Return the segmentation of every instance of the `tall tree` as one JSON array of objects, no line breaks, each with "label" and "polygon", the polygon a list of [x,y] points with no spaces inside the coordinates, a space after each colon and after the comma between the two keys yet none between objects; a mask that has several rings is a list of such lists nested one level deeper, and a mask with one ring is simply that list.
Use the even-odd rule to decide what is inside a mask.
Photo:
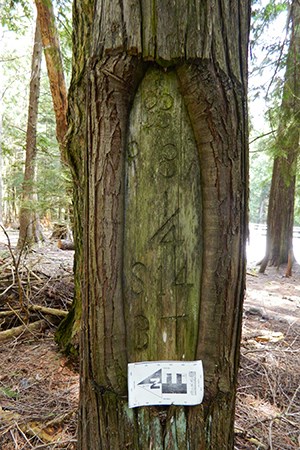
[{"label": "tall tree", "polygon": [[[247,49],[251,1],[213,2],[202,0],[195,2],[144,0],[96,0],[92,2],[76,0],[74,4],[74,40],[73,73],[70,92],[70,129],[68,154],[77,183],[75,210],[82,259],[77,268],[76,278],[82,277],[81,393],[80,400],[79,449],[145,449],[152,448],[233,449],[233,431],[235,390],[238,367],[243,295],[245,286],[245,255],[247,192]],[[205,398],[203,404],[195,407],[144,407],[129,411],[127,400],[127,362],[158,359],[203,359],[205,373]]]},{"label": "tall tree", "polygon": [[293,0],[291,5],[290,12],[291,35],[286,65],[285,79],[279,116],[279,122],[275,147],[277,154],[274,159],[271,186],[269,200],[267,223],[267,238],[266,253],[264,258],[261,263],[260,272],[263,273],[269,263],[278,267],[283,263],[287,263],[289,258],[293,260],[293,237],[294,207],[297,161],[299,151],[300,115],[300,5],[298,0]]},{"label": "tall tree", "polygon": [[56,122],[56,136],[62,153],[62,157],[64,160],[64,142],[67,130],[67,91],[64,74],[59,38],[55,18],[52,2],[51,0],[35,0],[38,22],[41,30],[42,40],[50,85]]},{"label": "tall tree", "polygon": [[36,27],[32,57],[31,76],[30,83],[29,98],[28,117],[26,137],[26,149],[24,177],[22,189],[22,205],[20,211],[20,230],[19,234],[18,247],[22,248],[24,244],[29,245],[40,240],[41,233],[37,214],[34,209],[33,205],[35,193],[34,192],[34,184],[36,180],[37,131],[38,107],[40,88],[41,67],[42,55],[42,48],[41,35],[38,23],[36,23]]}]

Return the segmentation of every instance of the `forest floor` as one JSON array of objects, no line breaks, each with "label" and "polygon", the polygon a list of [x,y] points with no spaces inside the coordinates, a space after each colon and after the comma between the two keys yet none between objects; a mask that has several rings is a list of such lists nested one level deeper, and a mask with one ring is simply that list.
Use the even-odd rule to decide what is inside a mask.
[{"label": "forest floor", "polygon": [[[55,329],[61,317],[54,315],[61,311],[63,316],[71,305],[73,288],[72,269],[73,251],[58,250],[56,243],[49,241],[31,254],[12,261],[11,251],[15,248],[18,232],[9,232],[11,250],[4,235],[0,233],[0,446],[1,450],[57,449],[76,450],[77,409],[79,392],[79,376],[76,362],[68,360],[59,350],[54,340]],[[300,448],[300,266],[295,264],[292,278],[284,278],[283,271],[268,267],[266,275],[258,274],[255,266],[248,268],[247,287],[244,309],[243,331],[236,414],[236,431],[235,450],[251,449],[290,450]],[[15,330],[19,327],[15,334],[9,335],[9,330]]]}]

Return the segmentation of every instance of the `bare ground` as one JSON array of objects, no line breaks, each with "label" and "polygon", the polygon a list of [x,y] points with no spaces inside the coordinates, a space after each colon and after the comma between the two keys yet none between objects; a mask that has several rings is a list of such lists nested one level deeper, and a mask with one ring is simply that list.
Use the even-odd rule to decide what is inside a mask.
[{"label": "bare ground", "polygon": [[[237,397],[235,450],[250,449],[289,450],[300,449],[300,268],[297,264],[290,279],[282,277],[283,272],[268,267],[267,275],[256,274],[256,269],[249,269],[247,277],[247,290],[244,308],[243,335],[241,353],[241,364]],[[0,341],[0,448],[4,450],[57,449],[76,450],[77,409],[79,390],[79,379],[76,365],[60,353],[54,341],[54,334],[57,321],[42,311],[31,311],[32,320],[41,321],[41,327],[31,331],[23,331],[19,336]],[[25,300],[43,307],[66,311],[70,304],[72,293],[72,262],[73,252],[58,250],[55,243],[48,242],[46,246],[35,250],[34,255],[24,260],[26,268],[21,271],[21,287],[25,293]],[[0,235],[0,313],[10,308],[15,311],[20,309],[18,304],[20,292],[17,281],[2,295],[9,285],[2,282],[12,269],[7,263],[10,257],[5,241]],[[20,325],[22,312],[0,319],[0,335],[3,330]],[[16,233],[11,233],[11,247],[15,245]]]}]

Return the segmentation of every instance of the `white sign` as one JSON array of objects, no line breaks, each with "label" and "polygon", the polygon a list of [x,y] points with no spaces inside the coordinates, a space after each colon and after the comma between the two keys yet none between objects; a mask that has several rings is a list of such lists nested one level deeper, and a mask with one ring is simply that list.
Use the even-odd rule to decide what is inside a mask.
[{"label": "white sign", "polygon": [[128,363],[128,396],[130,408],[141,406],[160,405],[196,405],[202,402],[204,390],[203,371],[202,361],[153,361],[149,362]]}]

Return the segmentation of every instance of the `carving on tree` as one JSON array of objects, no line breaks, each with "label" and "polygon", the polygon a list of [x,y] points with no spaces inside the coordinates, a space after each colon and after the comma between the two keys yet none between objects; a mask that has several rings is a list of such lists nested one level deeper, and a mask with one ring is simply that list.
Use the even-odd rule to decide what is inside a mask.
[{"label": "carving on tree", "polygon": [[[149,345],[136,352],[131,344],[132,336],[130,330],[127,335],[128,361],[176,359],[194,359],[196,350],[200,296],[202,250],[202,212],[199,158],[191,124],[180,91],[175,70],[166,73],[161,69],[149,69],[141,83],[135,97],[129,121],[128,146],[129,150],[126,160],[125,225],[124,271],[125,279],[125,310],[127,330],[136,328],[135,317],[142,312],[149,322]],[[140,281],[140,289],[132,287],[132,267],[135,271],[135,282]],[[192,165],[193,169],[187,179],[186,170]],[[138,151],[132,153],[132,142]]]},{"label": "carving on tree", "polygon": [[[80,174],[77,209],[78,231],[82,233],[82,264],[77,274],[77,280],[82,276],[81,390],[79,448],[86,449],[102,448],[159,449],[175,448],[196,450],[233,448],[234,392],[238,366],[243,294],[245,285],[245,256],[247,185],[247,118],[246,101],[247,75],[247,50],[250,10],[250,2],[214,2],[201,0],[194,2],[151,0],[96,0],[90,8],[81,0],[74,3],[76,17],[73,82],[71,86],[71,128],[68,154],[74,158],[74,171]],[[165,357],[203,359],[205,374],[205,396],[203,404],[195,407],[138,408],[135,412],[127,408],[127,362],[144,358],[155,359]],[[84,160],[84,172],[77,156]]]}]

